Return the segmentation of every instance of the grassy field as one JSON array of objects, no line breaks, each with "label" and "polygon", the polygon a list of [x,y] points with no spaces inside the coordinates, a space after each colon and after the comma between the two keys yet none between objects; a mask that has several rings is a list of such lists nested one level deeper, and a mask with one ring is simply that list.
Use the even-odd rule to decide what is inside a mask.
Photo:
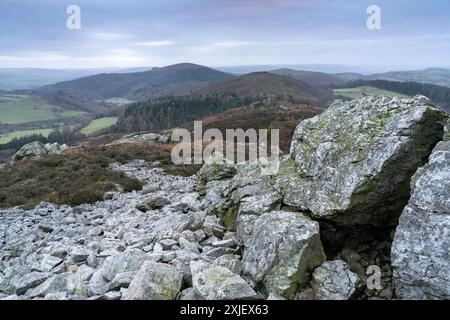
[{"label": "grassy field", "polygon": [[35,134],[41,134],[46,137],[50,134],[53,129],[36,129],[34,130],[16,131],[8,133],[2,134],[0,136],[0,144],[5,144],[9,142],[14,138],[18,138]]},{"label": "grassy field", "polygon": [[116,117],[104,117],[106,118],[102,118],[96,119],[92,121],[85,127],[81,130],[82,133],[88,135],[105,128],[107,128],[117,123],[118,118]]},{"label": "grassy field", "polygon": [[359,98],[363,96],[382,96],[393,97],[395,96],[399,98],[410,98],[410,96],[390,91],[368,86],[361,86],[363,87],[350,88],[334,89],[335,95],[339,95],[347,97],[352,99]]},{"label": "grassy field", "polygon": [[83,114],[83,112],[73,111],[67,111],[56,106],[47,104],[37,97],[25,95],[2,94],[0,97],[0,123],[9,124],[15,124],[33,121],[48,120],[77,116]]}]

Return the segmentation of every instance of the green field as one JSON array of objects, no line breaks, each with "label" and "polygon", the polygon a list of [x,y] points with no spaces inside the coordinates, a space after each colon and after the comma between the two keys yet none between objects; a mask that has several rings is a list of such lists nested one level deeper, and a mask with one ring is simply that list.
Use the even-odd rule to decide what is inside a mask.
[{"label": "green field", "polygon": [[96,119],[92,121],[85,127],[80,131],[84,134],[89,135],[98,131],[102,129],[107,128],[117,123],[118,118],[116,117],[104,117],[106,118],[102,118]]},{"label": "green field", "polygon": [[36,129],[34,130],[16,131],[8,133],[2,134],[0,136],[0,144],[5,144],[9,142],[14,138],[18,138],[35,134],[41,134],[45,137],[46,137],[50,134],[53,129]]},{"label": "green field", "polygon": [[46,103],[37,97],[25,95],[2,94],[0,97],[0,123],[7,124],[14,124],[44,120],[50,120],[75,116],[82,115],[84,112],[72,111],[67,111],[59,107],[52,105]]},{"label": "green field", "polygon": [[368,86],[361,86],[363,87],[350,88],[334,89],[334,94],[344,96],[353,99],[359,98],[363,96],[382,96],[393,97],[395,96],[399,98],[410,98],[410,96],[390,91]]}]

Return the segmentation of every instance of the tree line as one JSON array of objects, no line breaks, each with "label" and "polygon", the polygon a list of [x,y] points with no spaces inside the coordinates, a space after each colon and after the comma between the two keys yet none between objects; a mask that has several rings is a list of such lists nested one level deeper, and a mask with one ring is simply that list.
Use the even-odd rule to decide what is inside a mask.
[{"label": "tree line", "polygon": [[236,107],[243,106],[250,104],[255,99],[249,98],[241,98],[234,94],[222,95],[198,96],[188,96],[166,97],[148,101],[135,103],[127,106],[119,116],[119,120],[114,128],[115,132],[124,132],[147,131],[169,129],[214,114],[220,113]]}]

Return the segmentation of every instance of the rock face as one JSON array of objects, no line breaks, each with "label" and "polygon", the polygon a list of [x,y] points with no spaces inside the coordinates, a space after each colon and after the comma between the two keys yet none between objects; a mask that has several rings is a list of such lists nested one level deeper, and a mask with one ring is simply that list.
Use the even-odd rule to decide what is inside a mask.
[{"label": "rock face", "polygon": [[193,287],[197,295],[207,300],[225,300],[248,299],[253,299],[257,297],[256,293],[247,282],[239,276],[235,274],[225,267],[218,266],[201,261],[193,261],[190,265],[193,278]]},{"label": "rock face", "polygon": [[255,221],[253,234],[244,253],[243,260],[243,276],[249,278],[256,286],[260,286],[266,294],[273,293],[289,298],[295,293],[298,288],[304,286],[309,281],[309,272],[326,260],[320,240],[319,227],[317,222],[312,221],[300,213],[277,211],[264,214]]},{"label": "rock face", "polygon": [[44,145],[44,144],[38,141],[36,141],[25,145],[17,151],[14,155],[12,159],[14,162],[18,161],[30,159],[38,159],[48,154],[51,155],[58,155],[63,153],[69,148],[65,145],[60,145],[57,143],[50,144],[50,143]]},{"label": "rock face", "polygon": [[354,293],[359,281],[358,277],[355,273],[351,272],[347,263],[343,261],[336,260],[334,261],[327,261],[313,271],[311,285],[314,293],[315,299],[322,300],[348,300]]},{"label": "rock face", "polygon": [[395,223],[397,216],[409,196],[408,186],[410,178],[414,173],[426,160],[433,146],[442,139],[446,115],[438,109],[433,107],[430,101],[422,96],[417,96],[413,99],[388,99],[384,97],[368,97],[348,102],[336,101],[322,114],[304,121],[297,127],[292,140],[291,155],[295,162],[299,178],[289,182],[284,201],[288,205],[310,210],[315,217],[332,220],[342,224],[369,224],[383,226],[387,223]]},{"label": "rock face", "polygon": [[403,211],[396,231],[391,253],[397,297],[408,299],[450,299],[450,257],[449,253],[450,245],[450,141],[442,141],[435,147],[428,163],[417,171],[412,180],[412,196]]}]

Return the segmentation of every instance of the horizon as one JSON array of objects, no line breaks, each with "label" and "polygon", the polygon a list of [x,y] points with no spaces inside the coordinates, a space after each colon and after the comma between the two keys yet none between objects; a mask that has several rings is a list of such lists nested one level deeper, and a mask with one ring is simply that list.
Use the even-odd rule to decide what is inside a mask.
[{"label": "horizon", "polygon": [[[351,3],[341,0],[330,2],[320,0],[312,2],[303,0],[262,0],[173,1],[169,4],[165,1],[159,0],[143,3],[136,0],[126,1],[57,1],[4,0],[0,6],[0,68],[89,69],[156,67],[171,65],[184,61],[216,68],[227,67],[273,65],[320,65],[359,66],[370,69],[387,69],[410,70],[446,66],[450,66],[450,25],[450,0],[438,0],[431,3],[423,0],[377,1],[361,0]],[[71,14],[67,9],[72,3],[80,7],[80,29],[71,30],[65,25]],[[366,10],[375,3],[380,9],[380,29],[369,30],[366,23],[371,14]]]}]

